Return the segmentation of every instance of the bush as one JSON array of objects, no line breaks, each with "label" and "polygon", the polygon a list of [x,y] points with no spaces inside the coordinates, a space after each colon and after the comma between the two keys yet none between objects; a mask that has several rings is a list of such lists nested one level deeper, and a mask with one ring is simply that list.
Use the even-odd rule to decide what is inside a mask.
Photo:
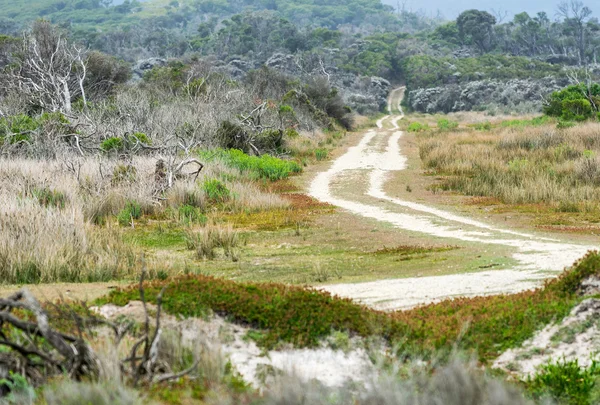
[{"label": "bush", "polygon": [[287,178],[293,173],[297,173],[303,171],[298,162],[280,159],[269,155],[263,155],[259,157],[254,156],[250,156],[239,150],[235,149],[225,150],[219,149],[212,153],[207,151],[202,154],[202,157],[206,159],[221,159],[226,165],[247,173],[253,178],[275,181]]},{"label": "bush", "polygon": [[458,127],[458,123],[447,119],[439,119],[437,123],[438,129],[443,130],[441,131],[457,129],[456,128]]},{"label": "bush", "polygon": [[207,197],[211,202],[216,203],[224,203],[230,199],[230,192],[228,188],[221,181],[217,179],[206,179],[203,184],[203,189]]},{"label": "bush", "polygon": [[595,83],[590,85],[584,84],[571,85],[562,90],[552,93],[550,100],[544,108],[544,112],[548,115],[558,117],[564,121],[583,121],[588,119],[597,117],[598,112],[600,109],[600,84]]},{"label": "bush", "polygon": [[124,207],[117,216],[118,221],[121,226],[126,226],[130,225],[132,220],[141,218],[142,214],[142,210],[140,204],[134,201],[130,201],[126,203],[125,209]]},{"label": "bush", "polygon": [[539,399],[549,396],[559,401],[559,403],[578,405],[588,405],[597,404],[600,392],[598,384],[600,377],[600,363],[594,360],[589,368],[581,368],[577,360],[572,361],[559,361],[542,366],[536,375],[525,382],[525,385],[534,399]]},{"label": "bush", "polygon": [[124,150],[125,146],[125,144],[122,138],[116,137],[111,137],[101,142],[100,147],[104,152],[109,152],[114,151],[116,152]]},{"label": "bush", "polygon": [[47,207],[52,207],[62,209],[65,207],[67,201],[67,197],[64,193],[44,187],[45,188],[35,189],[32,191],[32,195],[42,206]]},{"label": "bush", "polygon": [[137,177],[137,169],[132,165],[127,165],[119,164],[114,167],[112,176],[111,183],[114,186],[124,183],[132,183],[136,181]]},{"label": "bush", "polygon": [[413,122],[409,124],[408,129],[407,127],[408,132],[421,132],[429,130],[429,126],[426,124],[422,124],[418,122]]},{"label": "bush", "polygon": [[135,133],[128,135],[127,140],[129,144],[134,145],[139,141],[141,143],[147,145],[151,145],[152,143],[150,139],[146,134],[139,132],[135,132]]},{"label": "bush", "polygon": [[[459,340],[459,348],[476,351],[482,361],[493,359],[506,349],[520,345],[542,326],[566,316],[579,301],[577,292],[582,280],[600,272],[600,255],[591,252],[575,266],[541,288],[516,294],[455,299],[389,314],[376,311],[320,291],[279,284],[237,283],[233,281],[202,276],[188,276],[169,281],[164,300],[164,311],[184,316],[201,316],[211,310],[220,314],[230,316],[233,320],[266,330],[262,344],[271,346],[283,341],[302,346],[315,346],[333,330],[346,331],[359,336],[381,336],[407,353],[442,355],[456,349]],[[124,306],[129,300],[139,300],[139,292],[135,286],[127,289],[112,292],[106,300]],[[155,300],[164,283],[153,282],[147,285],[146,294],[149,300]],[[190,243],[199,243],[194,235]],[[210,254],[212,248],[205,249]]]},{"label": "bush", "polygon": [[488,131],[492,129],[492,124],[488,121],[485,122],[476,124],[474,126],[475,130]]},{"label": "bush", "polygon": [[317,161],[321,161],[327,159],[328,155],[328,151],[325,149],[316,149],[315,152],[315,157]]}]

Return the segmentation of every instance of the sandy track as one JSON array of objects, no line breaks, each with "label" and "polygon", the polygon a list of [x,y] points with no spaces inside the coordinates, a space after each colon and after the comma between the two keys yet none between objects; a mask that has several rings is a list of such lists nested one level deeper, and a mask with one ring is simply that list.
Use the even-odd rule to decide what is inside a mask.
[{"label": "sandy track", "polygon": [[[437,241],[441,240],[450,244],[457,241],[487,245],[492,249],[496,246],[510,247],[514,264],[508,268],[482,272],[429,277],[396,279],[354,284],[329,285],[321,288],[341,296],[352,298],[379,309],[393,310],[441,300],[449,297],[468,296],[517,292],[537,286],[545,279],[556,274],[596,247],[576,244],[496,227],[476,220],[412,201],[401,200],[387,195],[384,188],[388,174],[406,169],[406,157],[402,155],[399,142],[403,134],[396,123],[404,117],[400,105],[403,89],[396,89],[390,97],[388,104],[389,114],[377,122],[377,128],[366,132],[360,142],[334,161],[328,170],[317,175],[310,185],[309,194],[318,199],[362,216],[391,224],[400,230],[429,235]],[[368,191],[364,194],[339,197],[339,190],[365,189],[356,185],[357,177],[353,175],[358,171],[367,171],[369,175]],[[392,115],[395,103],[400,114]],[[388,121],[392,129],[383,128]]]}]

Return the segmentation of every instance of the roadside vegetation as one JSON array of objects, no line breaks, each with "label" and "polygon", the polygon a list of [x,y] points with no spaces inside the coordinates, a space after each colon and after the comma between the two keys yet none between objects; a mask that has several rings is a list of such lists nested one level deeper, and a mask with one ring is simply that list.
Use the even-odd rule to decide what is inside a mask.
[{"label": "roadside vegetation", "polygon": [[597,107],[588,100],[596,98],[579,85],[553,94],[546,108],[547,115],[538,117],[521,119],[496,119],[465,125],[450,131],[442,119],[432,126],[416,121],[409,125],[408,130],[418,133],[420,155],[424,171],[439,178],[430,188],[435,192],[451,191],[479,198],[488,198],[487,205],[505,205],[497,209],[506,210],[510,207],[527,212],[544,212],[547,222],[539,225],[579,225],[582,229],[597,222],[595,218],[600,210],[599,165],[600,141],[596,113]]}]

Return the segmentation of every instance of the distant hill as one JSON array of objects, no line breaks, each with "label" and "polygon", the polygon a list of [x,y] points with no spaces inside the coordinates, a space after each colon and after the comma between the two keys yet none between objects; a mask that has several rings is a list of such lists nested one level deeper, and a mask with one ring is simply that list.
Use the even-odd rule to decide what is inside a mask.
[{"label": "distant hill", "polygon": [[[457,0],[453,1],[441,0],[383,0],[383,2],[396,8],[403,5],[408,10],[416,11],[421,10],[425,12],[429,15],[434,15],[438,10],[446,19],[454,19],[463,11],[468,9],[495,10],[508,13],[507,18],[511,18],[515,15],[524,11],[534,16],[537,12],[544,11],[552,18],[554,18],[559,0],[554,0],[550,1],[544,0],[506,0],[499,2],[496,0]],[[596,0],[583,0],[584,4],[593,10],[595,16],[600,18],[600,1]]]}]

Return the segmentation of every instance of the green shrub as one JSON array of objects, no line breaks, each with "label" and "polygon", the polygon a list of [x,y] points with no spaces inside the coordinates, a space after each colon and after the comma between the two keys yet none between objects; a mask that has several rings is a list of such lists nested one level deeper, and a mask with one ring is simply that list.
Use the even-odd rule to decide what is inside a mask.
[{"label": "green shrub", "polygon": [[598,383],[600,380],[600,363],[594,360],[589,368],[581,368],[577,360],[569,361],[562,360],[555,363],[550,363],[542,366],[536,375],[525,382],[528,391],[534,399],[540,399],[546,396],[550,396],[558,401],[562,404],[583,405],[588,405],[597,404],[599,399],[600,387]]},{"label": "green shrub", "polygon": [[492,129],[492,125],[489,121],[485,121],[487,122],[479,123],[475,124],[474,127],[476,130],[487,131],[491,130]]},{"label": "green shrub", "polygon": [[284,131],[284,135],[286,138],[293,139],[300,137],[298,131],[292,128],[288,128]]},{"label": "green shrub", "polygon": [[458,123],[447,119],[439,119],[437,123],[438,129],[443,130],[441,131],[457,129],[456,128],[458,127]]},{"label": "green shrub", "polygon": [[[465,350],[474,350],[484,362],[495,358],[506,349],[520,345],[544,325],[565,317],[579,301],[578,292],[582,280],[600,272],[600,255],[591,252],[573,268],[565,272],[558,278],[548,281],[543,288],[507,295],[454,299],[393,313],[382,313],[320,291],[279,284],[237,283],[230,280],[199,276],[182,277],[168,282],[164,300],[164,311],[183,316],[200,316],[212,310],[238,321],[266,331],[262,344],[271,346],[283,341],[302,346],[315,346],[333,330],[345,331],[362,336],[381,336],[407,353],[428,354],[450,352],[457,348]],[[106,300],[124,306],[129,300],[139,300],[139,292],[135,286],[128,289],[113,291]],[[147,285],[146,295],[152,302],[165,283],[153,282]]]},{"label": "green shrub", "polygon": [[408,129],[407,127],[408,132],[421,132],[425,131],[429,129],[429,126],[426,124],[422,124],[418,122],[413,122],[409,124]]},{"label": "green shrub", "polygon": [[124,150],[125,144],[122,138],[116,137],[111,137],[101,142],[100,147],[104,152],[119,151],[120,151]]},{"label": "green shrub", "polygon": [[328,151],[325,149],[316,149],[315,152],[315,157],[317,161],[321,161],[327,159],[328,155]]},{"label": "green shrub", "polygon": [[595,83],[589,85],[583,84],[572,85],[551,94],[548,104],[543,108],[546,115],[558,117],[564,121],[583,121],[595,117],[600,109],[600,84]]},{"label": "green shrub", "polygon": [[259,157],[255,156],[249,156],[242,151],[237,149],[231,149],[227,150],[219,149],[213,152],[205,151],[200,154],[205,160],[216,159],[222,160],[228,166],[237,169],[248,174],[252,178],[257,179],[266,179],[271,181],[275,181],[287,178],[293,173],[298,173],[302,171],[301,166],[296,162],[277,158],[266,154]]},{"label": "green shrub", "polygon": [[23,114],[0,119],[0,138],[9,138],[9,143],[13,144],[24,141],[30,141],[31,139],[30,133],[38,129],[39,125],[39,122],[30,116]]},{"label": "green shrub", "polygon": [[13,404],[17,405],[24,404],[33,404],[36,397],[36,393],[34,389],[23,375],[15,373],[11,371],[8,378],[0,379],[0,386],[2,389],[7,391],[0,402],[4,405],[9,405]]},{"label": "green shrub", "polygon": [[575,125],[576,124],[571,121],[563,120],[564,119],[559,119],[557,126],[558,129],[565,129],[574,127]]},{"label": "green shrub", "polygon": [[547,124],[552,122],[552,118],[548,116],[539,116],[541,117],[536,117],[530,120],[518,120],[520,119],[502,121],[501,124],[502,127],[520,127],[522,128],[532,126],[539,126]]},{"label": "green shrub", "polygon": [[224,183],[217,179],[206,179],[203,184],[203,189],[208,199],[214,203],[221,203],[225,202],[229,200],[231,195],[229,190]]},{"label": "green shrub", "polygon": [[128,135],[127,140],[129,144],[134,145],[139,141],[141,143],[146,145],[150,145],[153,143],[152,142],[149,137],[145,134],[140,132],[135,132],[135,133]]},{"label": "green shrub", "polygon": [[118,221],[121,226],[126,226],[130,225],[132,220],[141,218],[142,214],[142,210],[140,204],[134,201],[128,201],[125,207],[121,210],[117,216]]}]

